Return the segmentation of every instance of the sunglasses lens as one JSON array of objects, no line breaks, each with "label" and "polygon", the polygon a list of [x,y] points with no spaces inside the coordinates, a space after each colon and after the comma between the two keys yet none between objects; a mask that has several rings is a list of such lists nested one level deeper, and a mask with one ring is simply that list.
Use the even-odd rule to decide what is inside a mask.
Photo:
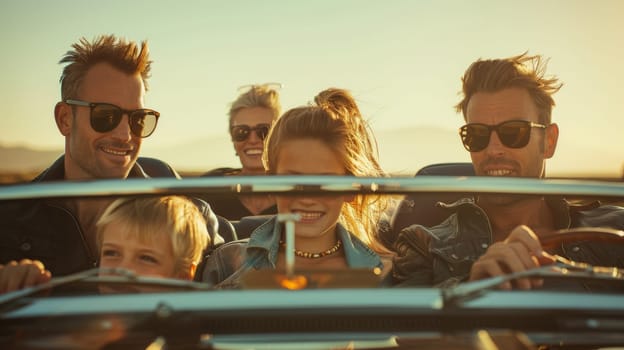
[{"label": "sunglasses lens", "polygon": [[478,152],[483,150],[488,146],[490,139],[491,131],[495,130],[500,141],[505,146],[511,148],[521,148],[526,146],[530,139],[532,125],[530,121],[515,120],[502,123],[494,126],[490,126],[482,124],[468,124],[463,126],[460,130],[460,135],[463,143],[466,149],[471,152]]},{"label": "sunglasses lens", "polygon": [[104,104],[94,106],[91,112],[91,125],[94,130],[101,133],[108,132],[116,128],[119,124],[122,118],[122,113],[119,109],[114,106]]},{"label": "sunglasses lens", "polygon": [[149,110],[138,110],[133,112],[130,118],[130,127],[133,134],[142,138],[147,137],[151,135],[155,129],[157,124],[159,114],[157,112]]},{"label": "sunglasses lens", "polygon": [[230,131],[231,135],[233,141],[240,142],[244,141],[248,139],[252,131],[254,131],[260,140],[264,140],[267,136],[270,128],[270,124],[260,124],[252,128],[247,125],[239,125],[231,127]]},{"label": "sunglasses lens", "polygon": [[506,146],[510,148],[521,148],[527,145],[530,138],[531,126],[529,122],[521,121],[511,121],[504,123],[500,124],[497,129],[497,133],[502,143]]},{"label": "sunglasses lens", "polygon": [[267,136],[269,132],[270,126],[270,125],[258,125],[255,129],[257,136],[262,140],[264,140]]},{"label": "sunglasses lens", "polygon": [[465,148],[470,152],[478,152],[484,149],[488,146],[490,137],[490,130],[487,126],[483,125],[475,124],[469,124],[464,126],[460,130],[460,135]]},{"label": "sunglasses lens", "polygon": [[245,141],[249,136],[251,129],[249,126],[245,125],[238,125],[240,126],[235,126],[231,127],[230,131],[231,135],[233,141],[240,142]]}]

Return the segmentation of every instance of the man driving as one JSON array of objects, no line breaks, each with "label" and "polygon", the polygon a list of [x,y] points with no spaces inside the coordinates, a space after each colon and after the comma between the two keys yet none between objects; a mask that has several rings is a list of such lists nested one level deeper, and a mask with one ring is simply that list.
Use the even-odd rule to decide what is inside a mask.
[{"label": "man driving", "polygon": [[[395,263],[394,277],[396,282],[405,285],[444,286],[522,271],[553,263],[553,253],[575,260],[602,266],[624,266],[621,255],[605,244],[586,242],[563,245],[553,252],[544,252],[539,238],[556,230],[574,227],[599,227],[624,228],[624,208],[613,206],[601,206],[597,203],[581,206],[570,203],[561,198],[524,195],[480,195],[474,198],[464,198],[449,204],[438,204],[448,209],[450,216],[439,225],[429,228],[415,224],[401,230],[395,246],[398,254]],[[462,78],[463,99],[456,106],[457,112],[462,112],[466,124],[460,128],[460,137],[465,148],[470,154],[476,176],[503,176],[533,178],[543,178],[545,174],[545,162],[555,154],[560,129],[551,119],[552,106],[556,105],[552,96],[563,86],[557,78],[545,76],[546,62],[540,55],[530,56],[526,54],[500,59],[479,60],[471,64]],[[527,278],[501,284],[502,289],[529,289],[541,287],[543,280]]]}]

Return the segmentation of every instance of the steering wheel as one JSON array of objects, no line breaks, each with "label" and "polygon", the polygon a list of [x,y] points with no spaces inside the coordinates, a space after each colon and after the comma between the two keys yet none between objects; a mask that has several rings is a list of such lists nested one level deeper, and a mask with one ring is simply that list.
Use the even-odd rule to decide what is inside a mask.
[{"label": "steering wheel", "polygon": [[592,227],[581,227],[579,228],[575,228],[559,230],[547,235],[540,237],[540,241],[543,248],[547,250],[560,247],[563,244],[573,243],[581,241],[586,241],[601,242],[617,244],[624,244],[624,231],[610,228]]}]

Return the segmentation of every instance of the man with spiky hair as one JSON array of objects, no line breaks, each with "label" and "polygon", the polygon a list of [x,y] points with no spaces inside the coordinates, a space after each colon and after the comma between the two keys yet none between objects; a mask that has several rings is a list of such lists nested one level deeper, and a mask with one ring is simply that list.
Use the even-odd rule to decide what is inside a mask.
[{"label": "man with spiky hair", "polygon": [[[61,101],[54,107],[54,117],[59,131],[65,138],[65,153],[47,169],[35,178],[35,182],[71,180],[144,178],[150,177],[137,161],[143,138],[150,136],[156,127],[159,116],[159,112],[143,107],[151,65],[147,42],[138,43],[111,35],[102,35],[90,41],[82,37],[62,58],[60,63],[65,65],[60,79],[61,87]],[[0,264],[15,264],[26,259],[25,267],[32,261],[40,261],[55,277],[94,267],[96,263],[95,223],[111,199],[51,200],[46,199],[25,203],[10,203],[1,207],[0,217],[3,221],[0,238]],[[170,167],[161,164],[172,172],[160,176],[179,176]],[[204,213],[210,212],[204,205]]]},{"label": "man with spiky hair", "polygon": [[[539,239],[556,230],[578,227],[605,227],[624,229],[624,208],[613,206],[601,206],[598,202],[583,206],[568,202],[561,198],[549,198],[544,196],[491,194],[461,199],[453,203],[442,204],[450,216],[440,224],[429,228],[415,224],[402,229],[395,244],[397,252],[393,274],[397,283],[405,285],[449,286],[458,283],[524,271],[553,263],[555,256],[544,251]],[[466,124],[460,128],[460,137],[465,148],[470,154],[475,174],[481,176],[540,178],[545,177],[545,164],[555,153],[560,128],[551,119],[552,106],[556,105],[552,96],[563,86],[556,77],[545,76],[546,61],[539,55],[531,56],[525,53],[509,58],[478,60],[470,65],[462,78],[462,99],[455,108],[462,113]],[[553,251],[567,258],[600,266],[622,266],[622,251],[601,243],[585,242],[564,244]],[[543,280],[523,278],[500,285],[504,289],[530,289],[542,287]]]},{"label": "man with spiky hair", "polygon": [[[139,45],[133,42],[107,35],[101,36],[90,42],[83,38],[73,46],[74,50],[67,52],[60,62],[66,64],[60,80],[62,101],[57,103],[54,111],[57,127],[65,138],[64,179],[121,178],[127,178],[132,170],[136,172],[139,168],[134,168],[143,138],[150,135],[156,125],[159,113],[144,108],[143,103],[151,66],[147,43],[143,42]],[[140,133],[136,132],[142,124],[144,128]]]}]

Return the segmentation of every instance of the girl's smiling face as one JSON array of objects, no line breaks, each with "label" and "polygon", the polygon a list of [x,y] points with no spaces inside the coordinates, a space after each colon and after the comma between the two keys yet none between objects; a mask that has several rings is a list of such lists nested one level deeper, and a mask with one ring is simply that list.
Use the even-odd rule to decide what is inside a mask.
[{"label": "girl's smiling face", "polygon": [[[336,225],[340,216],[343,205],[348,198],[344,196],[277,196],[276,200],[279,213],[296,213],[301,215],[301,220],[295,224],[296,235],[298,239],[326,237],[318,242],[323,250],[327,243],[334,244],[336,238],[334,234]],[[333,150],[320,140],[310,138],[308,139],[298,139],[286,141],[280,146],[276,166],[276,175],[346,175],[346,170],[339,156]]]}]

